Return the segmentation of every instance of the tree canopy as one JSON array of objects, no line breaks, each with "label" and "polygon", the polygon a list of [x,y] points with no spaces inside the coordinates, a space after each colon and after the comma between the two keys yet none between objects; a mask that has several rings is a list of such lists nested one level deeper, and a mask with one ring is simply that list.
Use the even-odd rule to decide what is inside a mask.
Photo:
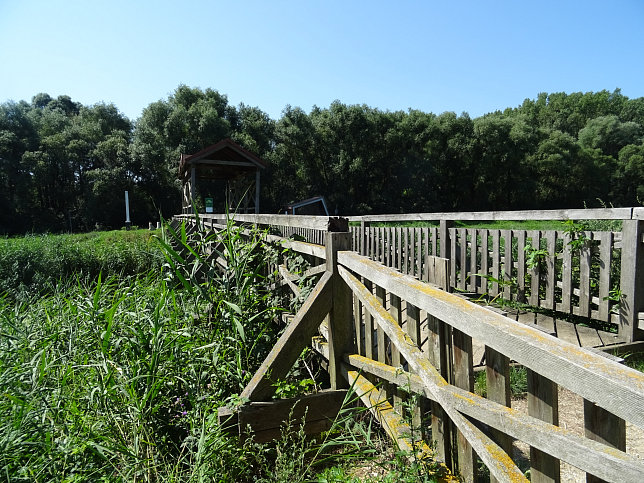
[{"label": "tree canopy", "polygon": [[27,231],[87,230],[99,226],[120,227],[124,221],[123,190],[130,191],[133,223],[141,224],[180,211],[180,187],[177,175],[180,153],[192,153],[228,137],[270,162],[262,181],[262,211],[275,212],[286,203],[316,195],[325,195],[332,211],[341,214],[390,213],[432,211],[570,208],[606,204],[631,207],[644,198],[644,98],[629,99],[619,91],[539,94],[536,99],[527,99],[519,106],[472,119],[467,113],[427,113],[416,110],[390,112],[363,105],[347,105],[335,100],[328,108],[314,107],[308,114],[298,107],[286,106],[279,119],[273,120],[258,107],[230,105],[226,96],[213,89],[201,89],[180,85],[168,98],[150,104],[136,121],[129,120],[112,104],[81,105],[65,95],[55,98],[41,92],[28,101],[0,103],[0,233],[23,233]]}]

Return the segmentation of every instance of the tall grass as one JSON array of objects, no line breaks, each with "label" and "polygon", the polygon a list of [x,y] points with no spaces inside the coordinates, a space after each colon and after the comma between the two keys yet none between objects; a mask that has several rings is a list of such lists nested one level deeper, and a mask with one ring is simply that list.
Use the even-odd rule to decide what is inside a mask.
[{"label": "tall grass", "polygon": [[[279,335],[274,321],[280,311],[269,289],[270,275],[264,270],[268,259],[256,234],[243,241],[241,232],[232,227],[208,237],[189,236],[183,227],[168,231],[169,237],[161,240],[167,266],[134,275],[119,274],[61,278],[44,290],[22,291],[20,297],[6,296],[0,300],[0,479],[11,481],[300,481],[313,478],[321,466],[367,454],[372,446],[369,420],[355,421],[350,404],[342,411],[331,432],[317,442],[306,439],[301,431],[285,430],[284,439],[275,445],[259,445],[249,441],[240,446],[236,438],[223,434],[217,422],[217,408],[235,401]],[[47,237],[38,240],[10,241],[22,245],[16,252],[33,254],[33,243],[52,253],[68,253],[59,239]],[[63,257],[48,258],[42,273],[34,269],[34,279],[46,280],[49,274],[67,267],[54,267],[53,259],[66,264]],[[229,270],[220,270],[217,259],[225,260]],[[49,241],[59,248],[46,247]],[[78,240],[66,239],[70,246]]]},{"label": "tall grass", "polygon": [[150,234],[147,230],[131,231],[93,232],[81,235],[33,235],[20,238],[0,238],[0,292],[18,298],[53,291],[61,281],[67,283],[69,278],[80,278],[84,280],[95,280],[100,273],[121,276],[129,276],[145,272],[161,266],[163,258]]}]

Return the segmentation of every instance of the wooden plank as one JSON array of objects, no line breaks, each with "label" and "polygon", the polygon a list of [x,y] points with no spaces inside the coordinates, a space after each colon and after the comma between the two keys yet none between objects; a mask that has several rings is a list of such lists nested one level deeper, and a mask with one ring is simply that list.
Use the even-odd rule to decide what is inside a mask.
[{"label": "wooden plank", "polygon": [[563,234],[562,276],[561,277],[562,281],[561,294],[561,304],[558,310],[569,313],[571,312],[571,297],[573,292],[572,279],[573,264],[572,251],[570,244],[571,238],[569,233],[565,232]]},{"label": "wooden plank", "polygon": [[[626,451],[626,430],[625,421],[606,410],[599,407],[588,400],[584,399],[584,422],[585,436],[590,439],[604,444],[624,452]],[[606,480],[592,474],[587,474],[587,483],[599,483]]]},{"label": "wooden plank", "polygon": [[526,277],[526,255],[525,250],[526,234],[526,230],[516,230],[515,234],[517,238],[517,291],[516,300],[521,303],[525,303],[527,301],[526,296],[526,289],[525,285]]},{"label": "wooden plank", "polygon": [[644,232],[644,221],[624,221],[622,229],[622,248],[620,278],[621,301],[620,308],[619,339],[625,342],[632,342],[641,338],[642,330],[637,328],[638,320],[638,313],[644,311],[644,248],[642,244],[642,236]]},{"label": "wooden plank", "polygon": [[[421,347],[422,343],[421,334],[421,317],[420,310],[413,305],[406,302],[406,331],[412,341],[416,346]],[[418,401],[418,405],[413,409],[412,418],[412,424],[414,428],[421,431],[424,438],[426,435],[425,427],[422,420],[422,416],[429,407],[428,401],[424,398]]]},{"label": "wooden plank", "polygon": [[489,269],[489,256],[488,233],[489,233],[487,229],[480,229],[481,243],[481,266],[480,273],[481,277],[480,280],[480,294],[488,294],[490,284],[488,283]]},{"label": "wooden plank", "polygon": [[[582,396],[594,401],[602,407],[609,409],[617,415],[637,425],[644,426],[644,411],[633,411],[632,407],[644,407],[644,374],[594,355],[583,349],[544,334],[529,326],[521,324],[453,295],[381,266],[350,252],[341,252],[338,257],[339,263],[358,274],[371,280],[421,309],[469,335],[481,343],[487,345],[523,365],[534,370]],[[566,365],[567,371],[561,371],[562,365]],[[597,391],[596,387],[603,387],[604,391]]]},{"label": "wooden plank", "polygon": [[422,458],[432,454],[431,450],[426,444],[413,441],[411,437],[412,432],[409,426],[400,415],[394,409],[387,400],[384,392],[377,389],[370,381],[360,374],[345,367],[346,377],[363,403],[371,412],[397,446],[399,450],[409,454],[413,453]]},{"label": "wooden plank", "polygon": [[[617,451],[608,446],[580,435],[572,430],[556,426],[519,411],[512,409],[453,386],[443,383],[441,390],[447,404],[459,412],[492,428],[505,432],[510,436],[542,451],[585,471],[598,473],[605,479],[619,483],[640,483],[644,465],[642,461],[635,456]],[[418,375],[404,372],[357,355],[349,355],[344,359],[353,367],[363,372],[392,383],[403,385],[406,380],[412,392],[423,393],[432,400],[433,394]]]},{"label": "wooden plank", "polygon": [[291,289],[296,296],[300,296],[300,290],[297,284],[294,283],[293,280],[297,280],[299,278],[288,271],[285,265],[279,265],[278,270],[280,275],[284,281]]},{"label": "wooden plank", "polygon": [[399,226],[395,228],[396,235],[395,236],[395,244],[396,262],[397,262],[396,266],[398,271],[402,272],[403,264],[403,246],[402,227]]},{"label": "wooden plank", "polygon": [[382,257],[381,259],[382,251],[382,227],[377,227],[376,230],[376,249],[375,260],[378,261],[382,262]]},{"label": "wooden plank", "polygon": [[452,220],[448,219],[440,219],[439,234],[438,232],[439,239],[435,240],[438,247],[439,253],[434,254],[443,258],[450,258],[451,251],[451,246],[454,242],[454,240],[451,236],[450,230],[451,230],[454,224]]},{"label": "wooden plank", "polygon": [[[229,217],[235,222],[250,223],[260,225],[275,225],[293,228],[308,228],[316,230],[331,231],[339,231],[344,232],[348,231],[348,218],[340,217],[297,215],[250,214],[234,214]],[[227,215],[223,214],[199,214],[200,218],[205,219],[214,219],[216,220],[227,219]]]},{"label": "wooden plank", "polygon": [[316,332],[321,322],[325,318],[332,306],[332,275],[327,272],[322,277],[300,309],[293,320],[287,327],[251,380],[239,396],[252,401],[261,401],[270,399],[274,392],[273,382],[284,378],[304,349],[309,344],[310,340]]},{"label": "wooden plank", "polygon": [[226,424],[244,439],[248,436],[247,427],[251,427],[251,434],[255,442],[265,442],[280,438],[282,435],[285,423],[289,423],[293,430],[298,429],[304,421],[304,434],[317,434],[330,428],[345,400],[347,392],[343,390],[325,390],[317,393],[303,396],[298,398],[278,400],[267,402],[252,402],[242,405],[233,417],[230,411],[222,410],[218,412],[219,425]]},{"label": "wooden plank", "polygon": [[422,262],[423,258],[422,251],[422,230],[416,226],[414,229],[414,255],[416,262],[415,272],[414,273],[417,278],[422,279]]},{"label": "wooden plank", "polygon": [[580,288],[579,301],[579,315],[587,318],[590,314],[591,295],[590,288],[590,279],[592,258],[590,241],[586,241],[581,249],[579,254],[580,266],[580,282],[579,290]]},{"label": "wooden plank", "polygon": [[467,270],[467,230],[464,228],[459,228],[457,231],[458,233],[460,249],[459,263],[460,267],[460,272],[458,280],[458,288],[462,290],[466,290]]},{"label": "wooden plank", "polygon": [[358,297],[353,293],[353,310],[355,346],[357,353],[361,355],[365,355],[365,321],[364,323],[365,315],[362,305]]},{"label": "wooden plank", "polygon": [[555,268],[556,246],[556,231],[547,231],[545,237],[547,245],[548,256],[547,256],[545,261],[546,273],[545,298],[541,303],[544,308],[555,309],[555,297],[556,277]]},{"label": "wooden plank", "polygon": [[439,251],[439,247],[438,228],[436,227],[432,227],[431,230],[431,239],[432,247],[431,254],[435,256],[439,256],[438,249]]},{"label": "wooden plank", "polygon": [[[528,397],[528,415],[558,427],[558,390],[557,385],[550,380],[527,368]],[[559,482],[560,478],[560,464],[558,459],[534,447],[530,447],[531,474],[531,481],[540,483]]]},{"label": "wooden plank", "polygon": [[358,221],[365,220],[377,222],[424,221],[439,221],[445,219],[467,221],[487,221],[506,220],[510,221],[533,220],[593,220],[597,219],[612,220],[644,219],[644,210],[629,208],[602,208],[598,209],[576,209],[542,210],[495,211],[473,212],[449,212],[371,215],[349,217],[349,221]]},{"label": "wooden plank", "polygon": [[327,273],[332,273],[332,306],[329,312],[328,336],[329,350],[329,366],[328,371],[332,390],[346,387],[347,383],[346,379],[341,375],[339,370],[343,355],[353,351],[352,322],[353,313],[352,306],[352,292],[338,273],[337,255],[339,251],[350,249],[350,240],[348,232],[331,232],[327,234],[326,255],[326,265]]},{"label": "wooden plank", "polygon": [[409,227],[403,227],[401,235],[401,255],[403,256],[402,273],[409,274],[410,259],[409,246]]},{"label": "wooden plank", "polygon": [[427,280],[427,272],[428,268],[426,264],[426,258],[430,253],[430,238],[431,234],[428,227],[422,227],[423,239],[422,262],[423,266],[422,273],[422,280]]},{"label": "wooden plank", "polygon": [[[377,347],[377,358],[378,362],[384,363],[388,363],[386,356],[386,346],[385,333],[379,325],[376,325]],[[385,309],[386,307],[386,292],[381,286],[376,286],[375,296],[381,306]],[[369,314],[371,315],[373,321],[373,315]]]},{"label": "wooden plank", "polygon": [[[373,349],[374,345],[373,341],[374,329],[374,324],[373,319],[371,315],[365,311],[363,311],[364,322],[365,326],[365,356],[373,360]],[[373,290],[371,282],[369,280],[365,280],[364,286],[371,292]]]},{"label": "wooden plank", "polygon": [[[492,401],[496,402],[507,407],[511,407],[510,373],[509,358],[487,346],[485,348],[487,398]],[[512,455],[512,446],[513,442],[512,438],[500,431],[493,432],[493,438],[508,455]]]},{"label": "wooden plank", "polygon": [[611,301],[608,299],[611,288],[611,273],[613,236],[613,232],[600,232],[599,237],[600,244],[599,251],[600,258],[599,293],[599,302],[598,307],[600,320],[606,321],[610,321],[610,305]]},{"label": "wooden plank", "polygon": [[500,230],[490,230],[492,237],[492,282],[490,291],[490,295],[494,297],[499,294],[499,286],[498,279],[499,281],[501,276],[500,263]]},{"label": "wooden plank", "polygon": [[[458,330],[452,329],[452,341],[454,385],[469,392],[473,392],[474,386],[472,338]],[[461,431],[457,431],[458,470],[464,481],[469,482],[475,481],[477,472],[476,455],[466,435]]]},{"label": "wooden plank", "polygon": [[457,237],[456,228],[451,228],[448,230],[450,241],[449,249],[450,248],[449,256],[444,257],[450,259],[450,287],[457,287],[457,258],[456,254],[457,250]]},{"label": "wooden plank", "polygon": [[[400,298],[395,295],[390,293],[389,296],[389,312],[392,318],[399,327],[402,326],[402,302]],[[394,367],[402,367],[400,353],[396,347],[392,345],[390,350],[391,352],[391,365]],[[394,407],[402,414],[402,405],[401,407],[402,400],[399,391],[394,389],[393,394]]]},{"label": "wooden plank", "polygon": [[512,236],[512,230],[503,230],[504,248],[504,257],[502,279],[505,283],[503,289],[503,298],[510,301],[512,298],[512,289],[511,285],[513,268],[513,254],[512,249],[513,245]]},{"label": "wooden plank", "polygon": [[[537,263],[530,270],[531,279],[530,288],[529,304],[535,306],[539,306],[540,302],[540,296],[539,292],[540,286],[540,278],[541,274],[540,267],[541,263]],[[532,249],[536,250],[540,250],[540,231],[534,230],[529,233],[531,240]]]},{"label": "wooden plank", "polygon": [[[428,359],[430,363],[445,380],[449,380],[450,371],[447,363],[448,357],[448,341],[452,342],[447,335],[447,328],[444,323],[434,317],[427,315],[429,341],[428,342],[429,350]],[[439,460],[444,461],[448,467],[452,465],[452,456],[451,431],[449,418],[442,408],[440,404],[434,400],[430,403],[431,415],[431,426],[432,444],[436,449]]]},{"label": "wooden plank", "polygon": [[468,234],[470,238],[470,264],[468,272],[468,276],[469,284],[467,285],[467,289],[475,294],[477,291],[477,285],[478,277],[476,276],[477,272],[477,256],[479,247],[478,242],[477,229],[468,229]]}]

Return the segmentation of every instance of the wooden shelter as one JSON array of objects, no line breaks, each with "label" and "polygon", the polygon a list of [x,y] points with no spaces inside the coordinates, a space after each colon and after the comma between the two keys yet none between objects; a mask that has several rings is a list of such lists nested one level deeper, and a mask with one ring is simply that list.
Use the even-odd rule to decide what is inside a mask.
[{"label": "wooden shelter", "polygon": [[198,181],[224,180],[225,184],[225,199],[230,210],[240,213],[259,213],[260,170],[267,168],[267,163],[256,155],[242,147],[230,139],[225,139],[217,143],[207,147],[192,155],[181,154],[179,170],[179,177],[183,183],[182,214],[192,213],[198,191]]}]

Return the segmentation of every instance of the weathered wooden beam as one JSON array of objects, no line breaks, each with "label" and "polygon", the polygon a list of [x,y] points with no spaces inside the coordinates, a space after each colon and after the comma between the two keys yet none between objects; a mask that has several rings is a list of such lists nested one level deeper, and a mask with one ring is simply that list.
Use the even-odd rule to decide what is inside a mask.
[{"label": "weathered wooden beam", "polygon": [[243,440],[251,436],[254,441],[259,443],[279,439],[287,428],[291,431],[298,431],[302,425],[305,434],[314,435],[330,429],[346,399],[347,390],[325,390],[317,393],[306,395],[302,397],[264,402],[251,402],[244,404],[234,411],[227,408],[220,408],[218,412],[218,423],[231,434],[237,435]]},{"label": "weathered wooden beam", "polygon": [[620,288],[621,292],[619,336],[622,341],[629,342],[642,339],[644,332],[638,329],[638,313],[644,310],[644,247],[642,243],[642,237],[644,233],[644,220],[624,220],[622,229],[623,241],[622,247],[620,279]]},{"label": "weathered wooden beam", "polygon": [[354,216],[348,217],[349,221],[390,222],[415,221],[433,221],[448,220],[471,221],[486,221],[507,220],[511,221],[532,220],[589,220],[600,219],[609,220],[644,219],[644,211],[640,208],[601,208],[599,209],[576,209],[542,210],[495,211],[477,212],[446,212],[376,215]]},{"label": "weathered wooden beam", "polygon": [[[559,424],[558,412],[558,387],[550,380],[527,368],[528,400],[528,414],[533,417],[556,426]],[[558,459],[547,453],[531,446],[530,451],[531,473],[531,481],[538,483],[560,482],[560,463]]]},{"label": "weathered wooden beam", "polygon": [[285,265],[280,265],[278,268],[279,273],[284,281],[291,289],[296,296],[299,296],[301,292],[297,284],[293,283],[300,278],[289,272]]},{"label": "weathered wooden beam", "polygon": [[347,382],[340,372],[340,366],[344,354],[354,351],[354,340],[352,331],[353,303],[353,294],[338,272],[337,255],[340,250],[349,250],[351,245],[350,232],[328,232],[326,243],[326,273],[331,274],[332,292],[332,302],[329,317],[328,331],[329,355],[329,375],[332,389],[347,387]]},{"label": "weathered wooden beam", "polygon": [[409,365],[418,375],[434,399],[439,402],[452,421],[463,434],[476,453],[488,467],[491,473],[499,482],[528,481],[511,459],[500,447],[470,421],[452,407],[441,389],[446,383],[436,370],[423,356],[420,350],[411,339],[395,322],[391,316],[354,276],[343,267],[339,267],[339,272],[353,292],[357,295],[363,303],[367,311],[371,312],[378,324],[407,361]]},{"label": "weathered wooden beam", "polygon": [[310,344],[310,340],[315,334],[320,324],[329,312],[332,305],[332,277],[331,273],[325,273],[286,329],[240,396],[251,401],[262,401],[270,399],[274,393],[273,384],[279,379],[284,378],[304,349]]},{"label": "weathered wooden beam", "polygon": [[[348,219],[341,217],[318,216],[302,215],[284,215],[262,214],[235,214],[231,216],[235,222],[242,223],[251,223],[259,225],[270,225],[297,228],[302,228],[326,231],[348,231]],[[207,219],[212,218],[219,219],[226,218],[226,215],[220,214],[200,214],[200,217]]]},{"label": "weathered wooden beam", "polygon": [[[640,483],[644,468],[644,463],[634,456],[618,451],[604,444],[584,437],[571,430],[551,424],[532,416],[527,416],[523,413],[448,384],[444,383],[442,390],[450,405],[462,414],[507,434],[559,459],[588,472],[594,472],[608,481]],[[413,392],[420,393],[434,401],[433,394],[418,376],[358,355],[352,354],[345,357],[346,362],[353,368],[366,374],[370,374],[380,379],[409,388]]]},{"label": "weathered wooden beam", "polygon": [[388,401],[385,392],[377,388],[367,379],[358,372],[348,369],[346,365],[343,365],[343,373],[351,385],[356,394],[359,396],[363,403],[372,413],[376,419],[394,442],[400,451],[404,451],[410,454],[415,453],[422,457],[433,454],[430,449],[423,441],[419,444],[412,439],[412,430],[407,423]]},{"label": "weathered wooden beam", "polygon": [[[342,265],[381,286],[477,340],[523,365],[535,371],[619,416],[639,426],[644,427],[644,374],[591,353],[587,350],[547,335],[527,325],[521,324],[467,301],[384,267],[354,253],[342,252],[337,257]],[[566,364],[567,370],[561,371],[562,364]],[[596,387],[604,387],[603,391],[597,391]]]}]

